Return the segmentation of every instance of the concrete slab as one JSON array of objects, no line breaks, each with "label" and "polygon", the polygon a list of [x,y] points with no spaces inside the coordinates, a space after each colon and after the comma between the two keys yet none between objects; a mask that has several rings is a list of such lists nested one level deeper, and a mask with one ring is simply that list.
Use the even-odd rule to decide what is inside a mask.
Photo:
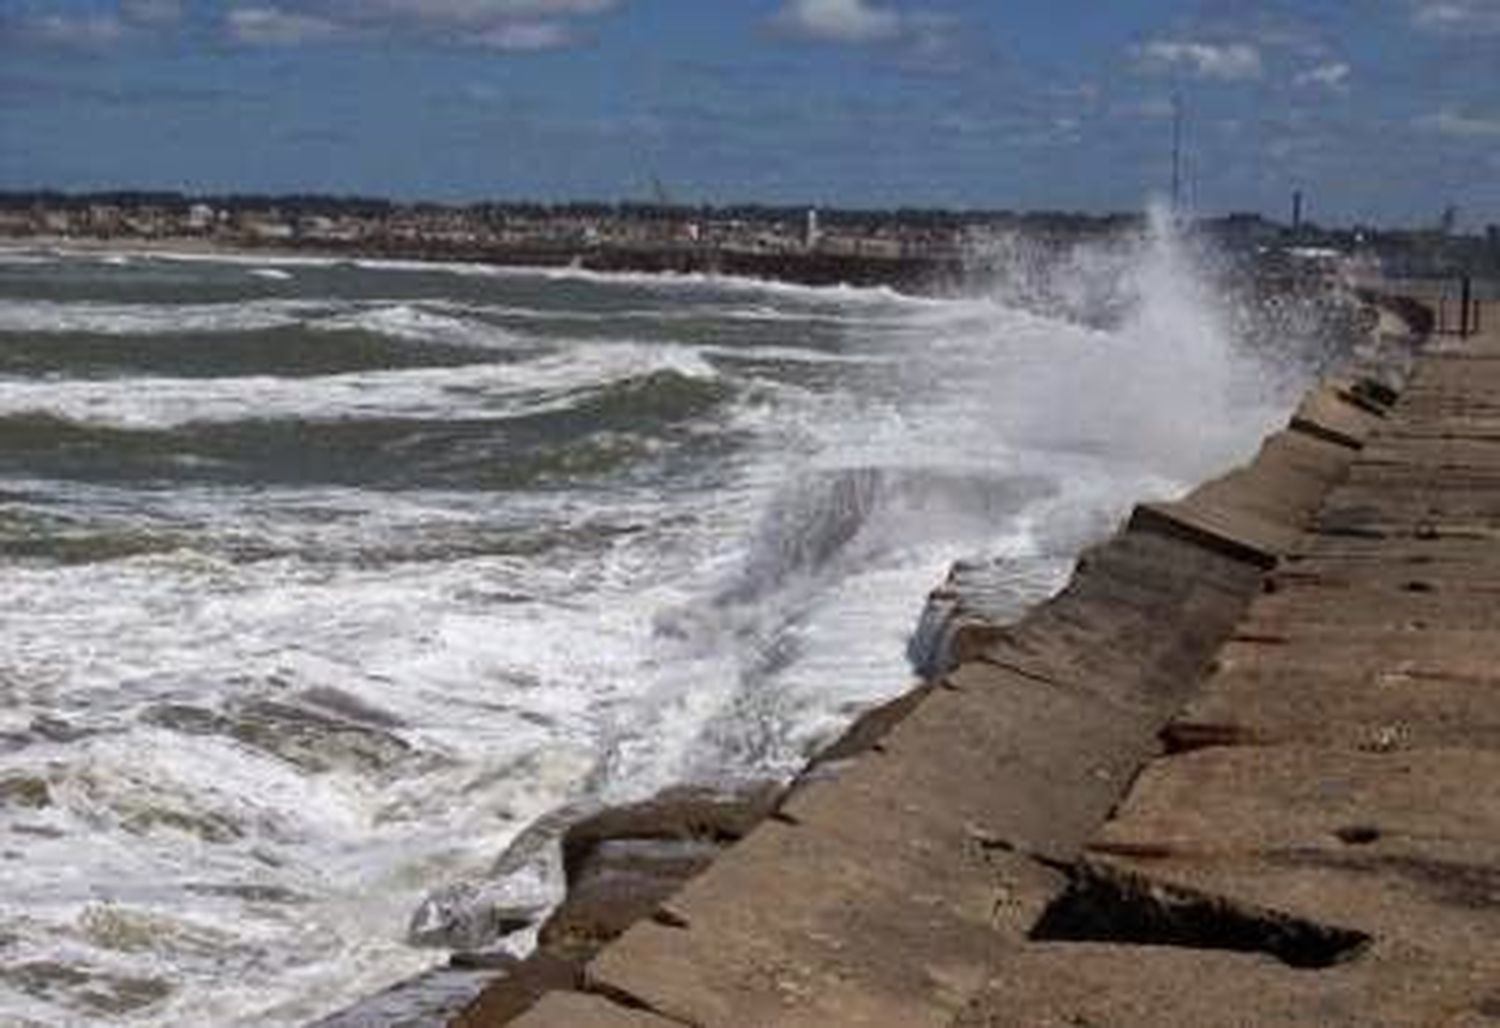
[{"label": "concrete slab", "polygon": [[1302,525],[1314,512],[1331,484],[1327,479],[1286,467],[1276,467],[1263,453],[1261,458],[1248,466],[1201,486],[1185,497],[1183,502],[1251,515],[1275,523]]},{"label": "concrete slab", "polygon": [[1300,672],[1338,674],[1428,667],[1463,670],[1476,669],[1500,651],[1500,641],[1491,632],[1434,629],[1394,631],[1337,624],[1313,624],[1293,627],[1286,632],[1257,634],[1242,628],[1217,653],[1210,665],[1210,676],[1240,670],[1264,670],[1269,675]]},{"label": "concrete slab", "polygon": [[1483,969],[1459,965],[1416,951],[1389,946],[1349,963],[1317,972],[1291,969],[1264,955],[1165,947],[1146,947],[1083,943],[1037,945],[1006,960],[993,980],[955,1022],[955,1028],[1260,1028],[1453,1028],[1468,1024],[1495,1025],[1500,1014],[1500,987]]},{"label": "concrete slab", "polygon": [[1284,569],[1340,565],[1351,567],[1388,567],[1432,565],[1484,566],[1500,556],[1491,540],[1443,536],[1425,533],[1420,536],[1396,537],[1370,537],[1323,535],[1308,533],[1282,563]]},{"label": "concrete slab", "polygon": [[1373,431],[1384,421],[1384,416],[1350,400],[1347,392],[1337,384],[1326,384],[1312,390],[1305,396],[1290,420],[1290,427],[1298,432],[1352,449],[1360,448]]},{"label": "concrete slab", "polygon": [[1315,523],[1317,530],[1328,534],[1353,531],[1390,536],[1426,534],[1428,528],[1453,531],[1477,530],[1490,535],[1500,523],[1500,490],[1424,488],[1407,489],[1362,489],[1331,497],[1319,514]]},{"label": "concrete slab", "polygon": [[680,1027],[680,1023],[667,1020],[645,1011],[631,1009],[611,1002],[602,997],[574,992],[554,992],[547,995],[532,1009],[509,1023],[518,1028],[665,1028]]},{"label": "concrete slab", "polygon": [[1331,485],[1343,477],[1357,450],[1333,441],[1329,436],[1339,436],[1337,428],[1318,436],[1305,431],[1287,431],[1271,436],[1251,463],[1199,487],[1181,500],[1140,504],[1130,519],[1131,530],[1156,533],[1204,545],[1233,558],[1267,569],[1296,544],[1301,531]]},{"label": "concrete slab", "polygon": [[[1479,485],[1463,482],[1440,484],[1418,480],[1410,482],[1383,482],[1363,488],[1378,490],[1378,494],[1352,492],[1334,499],[1310,522],[1310,529],[1320,538],[1333,538],[1341,535],[1399,542],[1415,539],[1427,541],[1470,534],[1479,539],[1487,539],[1493,535],[1497,514],[1500,510],[1500,481]],[[1476,531],[1465,533],[1472,526]]]},{"label": "concrete slab", "polygon": [[1166,715],[1180,703],[1214,648],[1223,640],[1260,583],[1260,570],[1193,544],[1148,533],[1127,532],[1083,556],[1070,586],[1014,626],[994,628],[975,639],[970,657],[1047,682],[1090,693],[1115,706]]},{"label": "concrete slab", "polygon": [[1500,753],[1465,750],[1436,750],[1373,754],[1294,746],[1213,748],[1159,760],[1144,772],[1121,809],[1090,846],[1090,867],[1101,876],[1148,882],[1147,888],[1172,888],[1403,942],[1455,960],[1500,968]]},{"label": "concrete slab", "polygon": [[1422,591],[1430,589],[1446,592],[1500,594],[1500,562],[1450,562],[1445,564],[1429,562],[1410,563],[1393,561],[1327,562],[1312,559],[1296,562],[1286,561],[1268,576],[1264,588],[1265,593],[1295,593],[1302,589],[1344,591],[1352,595],[1366,590],[1379,593]]},{"label": "concrete slab", "polygon": [[1237,510],[1185,501],[1140,504],[1133,511],[1128,525],[1133,532],[1151,532],[1188,541],[1264,569],[1273,567],[1281,555],[1294,547],[1300,535],[1300,526],[1276,522]]},{"label": "concrete slab", "polygon": [[[587,975],[594,988],[641,1002],[667,1017],[703,1026],[858,1024],[944,1025],[981,983],[1004,938],[992,929],[993,918],[1004,915],[997,889],[1033,873],[1011,854],[992,855],[1015,870],[953,876],[958,882],[927,876],[904,853],[872,852],[817,832],[771,821],[735,847],[666,905],[664,917],[681,928],[647,922],[634,927],[590,965]],[[983,872],[991,856],[975,851],[972,865]]]},{"label": "concrete slab", "polygon": [[[954,676],[963,690],[938,689],[886,737],[881,752],[862,760],[839,777],[801,789],[782,806],[786,815],[812,829],[871,848],[910,845],[912,840],[960,846],[976,837],[1063,861],[1072,860],[1121,796],[1141,764],[1159,751],[1156,735],[1164,718],[1114,708],[1089,695],[996,669],[968,666]],[[942,859],[956,865],[958,855],[949,851]]]},{"label": "concrete slab", "polygon": [[[595,987],[610,993],[627,987],[633,996],[648,995],[664,1017],[697,1028],[823,1028],[830,1025],[918,1028],[947,1028],[961,1005],[978,987],[983,972],[968,968],[960,979],[947,983],[926,979],[922,971],[894,966],[889,984],[852,982],[823,966],[811,965],[780,951],[774,942],[713,934],[701,938],[648,922],[635,927],[594,962]],[[930,998],[935,989],[947,993],[944,1002]]]},{"label": "concrete slab", "polygon": [[1500,440],[1454,439],[1439,439],[1420,437],[1402,438],[1381,434],[1372,438],[1361,453],[1358,463],[1365,466],[1416,466],[1489,472],[1500,468]]},{"label": "concrete slab", "polygon": [[1356,464],[1350,468],[1346,481],[1350,486],[1362,486],[1396,490],[1420,490],[1429,489],[1450,492],[1473,490],[1487,492],[1500,488],[1500,469],[1472,468],[1444,468],[1434,465],[1410,464]]},{"label": "concrete slab", "polygon": [[1301,473],[1319,478],[1326,482],[1333,483],[1343,480],[1357,455],[1350,453],[1348,446],[1298,430],[1289,429],[1271,433],[1262,444],[1260,455],[1280,466],[1285,466]]},{"label": "concrete slab", "polygon": [[1289,659],[1268,661],[1261,667],[1216,674],[1164,731],[1170,746],[1180,749],[1216,744],[1261,745],[1293,743],[1378,752],[1445,747],[1500,750],[1500,673],[1494,664],[1473,662],[1460,665],[1401,660],[1340,668],[1298,666],[1294,650]]},{"label": "concrete slab", "polygon": [[1419,589],[1388,591],[1331,587],[1288,590],[1257,597],[1237,631],[1242,634],[1276,634],[1325,624],[1397,631],[1440,627],[1450,630],[1500,630],[1500,605],[1485,599],[1483,591],[1469,592],[1441,585],[1435,578],[1413,578]]},{"label": "concrete slab", "polygon": [[1488,407],[1481,411],[1465,405],[1456,404],[1434,405],[1420,415],[1404,417],[1381,432],[1380,439],[1394,443],[1405,441],[1469,441],[1489,443],[1500,439],[1500,410],[1490,414]]}]

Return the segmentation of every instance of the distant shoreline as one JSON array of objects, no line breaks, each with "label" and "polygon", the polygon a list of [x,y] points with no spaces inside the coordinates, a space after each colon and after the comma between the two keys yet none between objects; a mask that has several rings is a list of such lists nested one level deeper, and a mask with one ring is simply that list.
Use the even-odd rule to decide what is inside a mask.
[{"label": "distant shoreline", "polygon": [[435,263],[461,263],[513,268],[569,268],[597,272],[724,275],[812,286],[884,286],[914,293],[930,293],[954,286],[966,276],[964,260],[841,254],[813,250],[779,252],[685,246],[479,246],[433,243],[348,244],[229,241],[199,236],[164,237],[0,236],[0,250],[42,250],[60,253],[165,256],[174,255],[276,260],[318,259],[347,260],[402,260]]}]

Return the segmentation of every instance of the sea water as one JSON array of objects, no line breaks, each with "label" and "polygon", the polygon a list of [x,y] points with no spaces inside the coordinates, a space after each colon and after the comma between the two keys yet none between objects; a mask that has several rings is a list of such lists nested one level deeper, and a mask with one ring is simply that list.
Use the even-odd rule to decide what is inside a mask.
[{"label": "sea water", "polygon": [[1049,262],[1046,290],[1020,264],[956,296],[918,298],[884,289],[812,288],[709,277],[658,277],[356,261],[0,252],[0,1020],[8,1024],[302,1024],[444,958],[406,940],[426,898],[491,874],[496,856],[540,818],[581,803],[629,801],[669,784],[787,776],[861,711],[912,684],[904,650],[926,595],[955,557],[1004,556],[1018,609],[1058,587],[1080,547],[1109,533],[1136,498],[1169,495],[1247,455],[1285,410],[1313,363],[1246,348],[1223,301],[1180,241],[1163,225]]}]

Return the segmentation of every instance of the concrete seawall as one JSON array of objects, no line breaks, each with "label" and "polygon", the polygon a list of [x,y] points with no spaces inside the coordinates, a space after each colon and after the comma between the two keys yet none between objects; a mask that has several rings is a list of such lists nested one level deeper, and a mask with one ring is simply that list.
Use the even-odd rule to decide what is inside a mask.
[{"label": "concrete seawall", "polygon": [[[1470,533],[1494,507],[1466,507],[1466,488],[1433,494],[1453,460],[1467,461],[1461,483],[1500,485],[1500,408],[1461,393],[1465,375],[1500,386],[1500,344],[1424,357],[1407,392],[1402,361],[1358,368],[1316,389],[1251,462],[1173,502],[1142,504],[1117,535],[1084,555],[1066,589],[1010,626],[985,616],[983,583],[962,567],[942,591],[931,683],[862,724],[785,796],[760,801],[767,815],[683,886],[581,966],[534,965],[482,994],[453,1023],[551,1028],[602,1026],[1050,1025],[1483,1024],[1500,1006],[1475,991],[1500,936],[1500,800],[1492,757],[1408,750],[1500,735],[1500,714],[1482,711],[1484,607],[1485,575],[1462,576],[1484,544]],[[1455,822],[1454,784],[1473,774],[1482,793],[1473,831]],[[1416,589],[1402,559],[1427,555],[1419,579],[1454,583],[1468,592]],[[1429,610],[1463,621],[1429,636],[1409,627]],[[1455,529],[1435,527],[1432,495],[1451,498]],[[1416,820],[1383,825],[1384,802]],[[1424,521],[1402,538],[1398,526],[1421,509]],[[1431,854],[1417,840],[1427,827],[1440,831]],[[1426,717],[1427,689],[1449,704]],[[1478,648],[1445,663],[1445,644]],[[1292,627],[1318,626],[1299,650]],[[1470,948],[1439,945],[1449,929]],[[1451,1009],[1469,1020],[1427,1017]]]}]

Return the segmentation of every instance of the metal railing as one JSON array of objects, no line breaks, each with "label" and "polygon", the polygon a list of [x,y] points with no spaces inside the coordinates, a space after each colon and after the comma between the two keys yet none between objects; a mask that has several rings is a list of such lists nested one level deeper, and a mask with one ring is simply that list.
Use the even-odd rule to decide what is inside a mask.
[{"label": "metal railing", "polygon": [[1446,289],[1437,298],[1435,314],[1436,318],[1435,332],[1439,335],[1466,337],[1476,334],[1482,330],[1482,303],[1475,297],[1472,278],[1465,274],[1459,281],[1459,295],[1455,305]]}]

